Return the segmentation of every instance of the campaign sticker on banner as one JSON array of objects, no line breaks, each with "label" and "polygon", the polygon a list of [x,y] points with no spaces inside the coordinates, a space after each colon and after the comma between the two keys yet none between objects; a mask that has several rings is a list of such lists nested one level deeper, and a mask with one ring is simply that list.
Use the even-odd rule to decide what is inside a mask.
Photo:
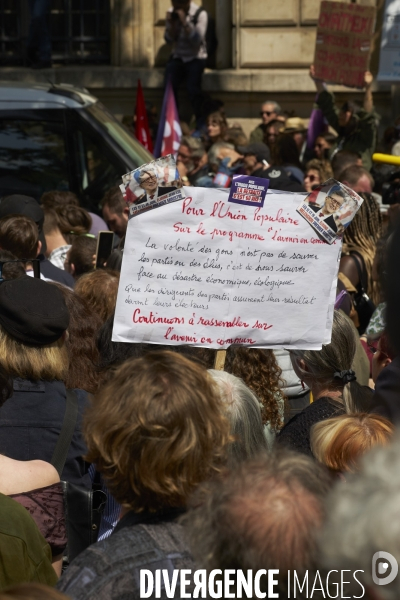
[{"label": "campaign sticker on banner", "polygon": [[256,207],[263,207],[264,205],[265,196],[267,192],[269,184],[269,179],[265,179],[261,178],[243,175],[234,175],[229,196],[228,202],[231,202]]},{"label": "campaign sticker on banner", "polygon": [[129,219],[148,210],[173,202],[183,199],[185,195],[182,190],[182,183],[176,165],[175,159],[173,155],[167,155],[144,165],[122,176],[123,183],[120,188],[129,207]]},{"label": "campaign sticker on banner", "polygon": [[323,184],[319,186],[306,196],[297,209],[297,212],[306,220],[325,241],[331,244],[338,238],[342,237],[345,230],[351,222],[364,200],[355,192],[346,186],[333,179],[329,179]]}]

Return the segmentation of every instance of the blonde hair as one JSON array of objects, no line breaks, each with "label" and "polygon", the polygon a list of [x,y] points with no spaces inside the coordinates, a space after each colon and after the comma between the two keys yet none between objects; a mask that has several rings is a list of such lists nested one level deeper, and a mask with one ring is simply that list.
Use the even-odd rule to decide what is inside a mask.
[{"label": "blonde hair", "polygon": [[313,426],[311,430],[311,448],[314,455],[317,460],[335,472],[352,471],[357,470],[357,463],[359,458],[374,446],[378,445],[382,446],[388,444],[394,432],[394,426],[386,419],[378,415],[365,413],[360,413],[349,415],[342,415],[321,421]]},{"label": "blonde hair", "polygon": [[224,404],[213,381],[204,368],[174,352],[151,352],[140,358],[128,360],[116,369],[112,377],[103,385],[86,413],[84,429],[88,450],[86,460],[95,463],[98,471],[104,475],[109,491],[119,503],[136,511],[157,511],[166,507],[180,507],[185,505],[189,496],[200,483],[219,471],[228,458],[225,447],[230,441],[230,427]]},{"label": "blonde hair", "polygon": [[68,373],[69,363],[68,356],[63,337],[51,344],[43,346],[32,346],[23,344],[15,339],[0,325],[0,364],[10,377],[20,377],[24,379],[37,380],[48,380],[46,381],[58,380],[65,381]]}]

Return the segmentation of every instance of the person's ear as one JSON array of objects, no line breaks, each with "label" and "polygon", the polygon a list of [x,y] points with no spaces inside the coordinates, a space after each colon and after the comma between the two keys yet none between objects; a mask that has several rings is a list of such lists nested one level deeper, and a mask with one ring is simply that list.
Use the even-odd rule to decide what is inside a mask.
[{"label": "person's ear", "polygon": [[123,212],[123,216],[127,221],[129,218],[129,208],[127,205],[126,207],[124,207]]},{"label": "person's ear", "polygon": [[343,185],[347,185],[346,186],[351,188],[351,184],[347,181],[345,180],[341,182]]},{"label": "person's ear", "polygon": [[69,271],[72,276],[76,275],[75,274],[76,268],[75,270],[75,265],[73,263],[69,263],[69,267],[70,267]]},{"label": "person's ear", "polygon": [[37,249],[36,258],[41,252],[42,247],[42,243],[43,242],[39,241],[38,240]]}]

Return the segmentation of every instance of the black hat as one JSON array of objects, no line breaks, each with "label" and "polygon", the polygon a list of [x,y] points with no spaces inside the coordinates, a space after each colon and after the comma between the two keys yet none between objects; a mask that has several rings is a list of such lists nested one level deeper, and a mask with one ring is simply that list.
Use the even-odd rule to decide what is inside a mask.
[{"label": "black hat", "polygon": [[67,328],[69,323],[69,313],[62,292],[55,286],[40,279],[24,276],[17,279],[4,281],[0,285],[0,325],[14,338],[20,342],[37,346],[43,346],[54,342],[59,339]]},{"label": "black hat", "polygon": [[23,215],[28,217],[35,221],[38,227],[39,233],[39,239],[42,245],[41,253],[44,254],[46,249],[46,241],[42,230],[44,219],[44,213],[42,208],[34,198],[23,195],[16,194],[14,195],[8,196],[3,199],[0,204],[0,218],[13,214]]},{"label": "black hat", "polygon": [[269,179],[269,189],[274,190],[278,190],[292,192],[305,192],[304,187],[298,182],[291,179],[285,170],[281,167],[272,166],[265,169],[260,168],[251,174],[255,177],[265,178]]},{"label": "black hat", "polygon": [[238,146],[238,152],[243,155],[248,154],[252,154],[256,156],[258,162],[265,160],[269,163],[271,159],[270,151],[267,145],[261,142],[255,142],[257,143],[252,143],[246,146]]}]

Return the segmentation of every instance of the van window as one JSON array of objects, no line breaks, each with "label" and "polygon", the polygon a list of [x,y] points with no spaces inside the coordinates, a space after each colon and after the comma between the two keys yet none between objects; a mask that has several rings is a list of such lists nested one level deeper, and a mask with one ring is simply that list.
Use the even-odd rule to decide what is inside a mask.
[{"label": "van window", "polygon": [[0,195],[6,195],[10,193],[22,193],[33,196],[39,199],[43,192],[54,189],[69,190],[68,169],[64,133],[64,121],[11,119],[0,120]]}]

